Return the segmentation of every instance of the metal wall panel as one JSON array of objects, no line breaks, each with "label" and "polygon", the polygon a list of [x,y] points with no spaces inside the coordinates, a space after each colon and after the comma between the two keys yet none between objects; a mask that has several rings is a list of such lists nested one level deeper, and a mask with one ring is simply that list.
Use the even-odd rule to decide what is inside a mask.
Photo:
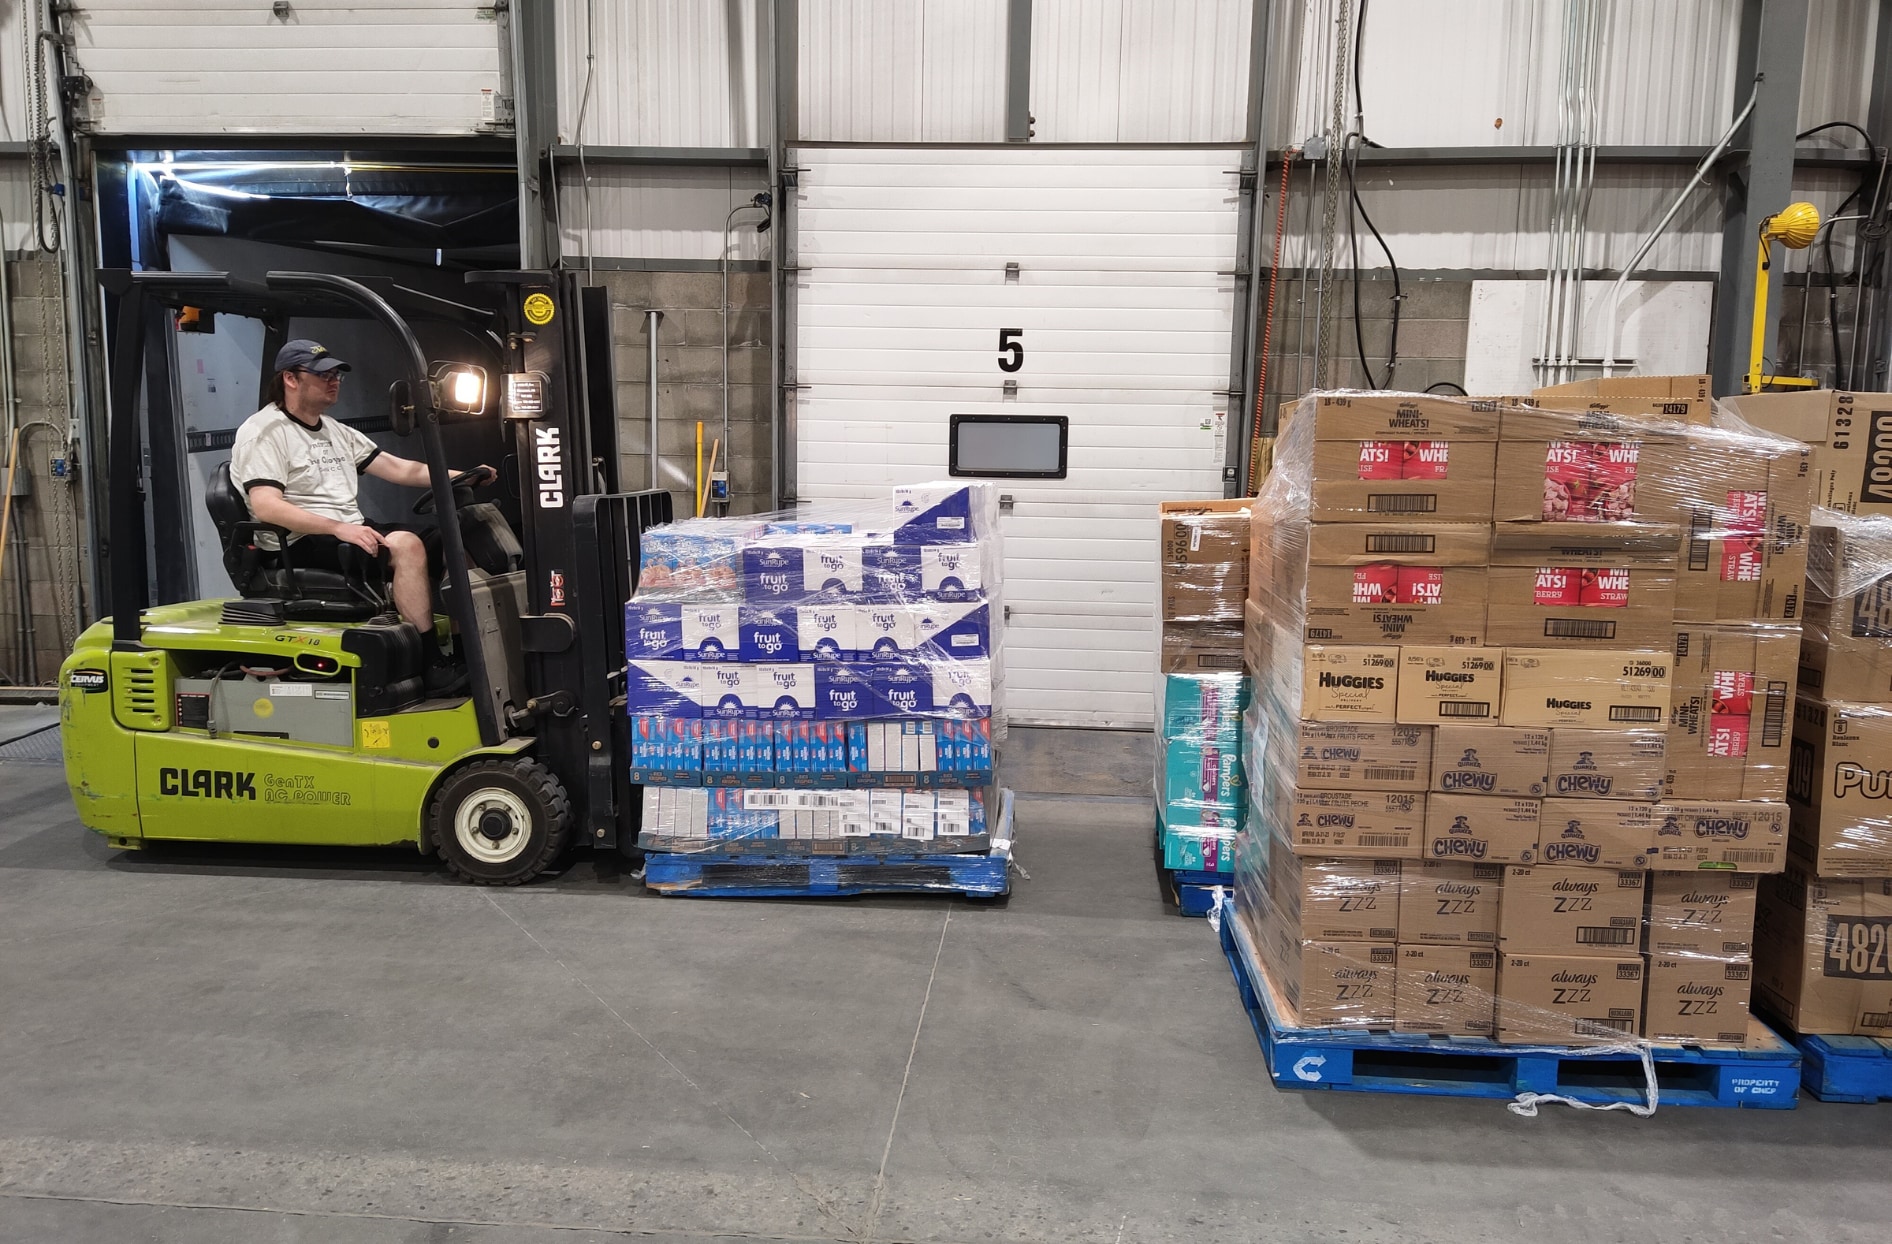
[{"label": "metal wall panel", "polygon": [[900,142],[996,142],[1004,139],[1005,0],[802,0],[799,17],[800,138],[812,141]]},{"label": "metal wall panel", "polygon": [[1230,142],[1244,139],[1252,0],[1034,0],[1033,11],[1031,108],[1039,142]]},{"label": "metal wall panel", "polygon": [[[1809,0],[1809,17],[1801,84],[1799,127],[1804,129],[1837,119],[1867,125],[1880,0]],[[1843,133],[1824,138],[1824,144],[1863,146],[1858,137]],[[1874,135],[1881,144],[1888,140],[1884,135]]]},{"label": "metal wall panel", "polygon": [[283,20],[258,0],[85,0],[82,19],[68,23],[76,36],[75,57],[94,85],[85,109],[98,133],[215,135],[221,133],[443,135],[475,133],[500,85],[498,27],[489,10],[461,0],[297,0]]},{"label": "metal wall panel", "polygon": [[[1451,0],[1437,3],[1373,6],[1360,50],[1365,130],[1375,141],[1392,147],[1549,145],[1558,142],[1558,71],[1562,49],[1564,0]],[[1712,144],[1730,122],[1736,105],[1733,78],[1740,0],[1613,0],[1605,33],[1599,144]],[[1288,94],[1286,141],[1297,141],[1330,127],[1335,0],[1303,0],[1299,75],[1278,88]]]},{"label": "metal wall panel", "polygon": [[[570,262],[584,258],[720,260],[724,243],[723,226],[729,212],[768,184],[765,170],[758,168],[633,166],[588,164],[583,171],[574,160],[559,164],[560,253]],[[731,260],[760,259],[768,257],[768,235],[758,235],[753,227],[736,228],[730,252]]]},{"label": "metal wall panel", "polygon": [[[1238,150],[1209,149],[797,149],[791,159],[804,169],[796,199],[797,394],[795,404],[798,493],[804,500],[885,498],[888,483],[944,478],[951,413],[1050,414],[1070,418],[1069,479],[1002,481],[1016,506],[1005,518],[1006,692],[1013,720],[1048,724],[1149,725],[1154,657],[1156,501],[1166,497],[1220,496],[1234,281]],[[1001,328],[1021,330],[1025,357],[1016,398],[1004,398],[996,342]]]},{"label": "metal wall panel", "polygon": [[[760,111],[763,92],[759,76],[759,32],[765,30],[762,0],[557,0],[560,142],[597,145],[648,146],[754,147],[766,142]],[[587,74],[591,78],[589,103],[585,97]]]}]

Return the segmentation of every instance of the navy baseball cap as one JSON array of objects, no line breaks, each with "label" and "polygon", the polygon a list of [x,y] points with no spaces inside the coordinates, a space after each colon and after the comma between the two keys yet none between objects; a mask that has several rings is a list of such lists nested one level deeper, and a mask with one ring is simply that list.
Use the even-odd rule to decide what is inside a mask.
[{"label": "navy baseball cap", "polygon": [[300,369],[320,374],[324,374],[338,370],[345,372],[352,370],[349,364],[331,355],[325,347],[315,341],[307,339],[290,340],[280,348],[275,359],[274,370],[278,372]]}]

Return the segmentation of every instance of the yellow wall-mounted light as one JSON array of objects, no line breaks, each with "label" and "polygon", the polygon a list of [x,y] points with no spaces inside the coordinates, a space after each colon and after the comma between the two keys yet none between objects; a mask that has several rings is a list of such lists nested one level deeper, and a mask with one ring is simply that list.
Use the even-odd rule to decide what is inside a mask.
[{"label": "yellow wall-mounted light", "polygon": [[1765,332],[1768,321],[1768,294],[1772,243],[1777,242],[1788,249],[1799,250],[1808,247],[1817,236],[1821,225],[1818,209],[1808,202],[1797,202],[1764,220],[1760,229],[1754,299],[1754,316],[1750,358],[1745,384],[1745,392],[1758,393],[1769,387],[1812,388],[1816,381],[1802,377],[1769,376],[1763,374]]}]

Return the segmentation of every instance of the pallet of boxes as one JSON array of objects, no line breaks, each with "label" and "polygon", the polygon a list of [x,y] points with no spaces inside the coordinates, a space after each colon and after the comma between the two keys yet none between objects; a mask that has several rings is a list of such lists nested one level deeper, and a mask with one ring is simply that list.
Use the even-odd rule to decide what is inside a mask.
[{"label": "pallet of boxes", "polygon": [[1811,444],[1815,493],[1793,732],[1790,851],[1786,873],[1765,879],[1759,899],[1755,994],[1758,1008],[1795,1035],[1806,1057],[1806,1087],[1824,1100],[1873,1101],[1892,1099],[1892,507],[1892,476],[1881,448],[1892,431],[1892,395],[1813,391],[1747,396],[1730,402],[1745,421]]},{"label": "pallet of boxes", "polygon": [[[1677,1061],[1772,1063],[1744,1089],[1710,1094],[1700,1104],[1790,1106],[1794,1053],[1748,1014],[1756,885],[1786,862],[1788,725],[1809,488],[1804,445],[1674,420],[1397,394],[1329,394],[1304,399],[1277,443],[1275,471],[1255,506],[1246,656],[1254,683],[1250,749],[1260,754],[1255,820],[1237,845],[1233,933],[1282,1029],[1325,1029],[1352,1060],[1369,1045],[1415,1057],[1536,1047],[1550,1055],[1512,1058],[1504,1095],[1556,1080],[1557,1057],[1655,1045]],[[1493,1084],[1455,1072],[1446,1057],[1423,1091],[1493,1095]],[[1318,1087],[1375,1087],[1327,1064],[1319,1064]],[[1297,1072],[1276,1054],[1277,1083],[1308,1084]]]},{"label": "pallet of boxes", "polygon": [[1249,681],[1243,670],[1243,607],[1248,588],[1251,509],[1247,499],[1162,502],[1159,517],[1159,665],[1155,687],[1155,787],[1157,844],[1169,891],[1183,915],[1205,915],[1232,876],[1234,840],[1246,817],[1248,786],[1242,752],[1242,714],[1249,701]]},{"label": "pallet of boxes", "polygon": [[994,785],[996,747],[1004,735],[1001,562],[996,496],[990,485],[953,483],[895,487],[887,500],[758,518],[685,520],[645,530],[638,587],[626,610],[626,707],[632,782],[643,786],[641,831],[646,885],[662,893],[700,896],[837,895],[876,891],[937,891],[989,896],[1009,889],[1010,799]]}]

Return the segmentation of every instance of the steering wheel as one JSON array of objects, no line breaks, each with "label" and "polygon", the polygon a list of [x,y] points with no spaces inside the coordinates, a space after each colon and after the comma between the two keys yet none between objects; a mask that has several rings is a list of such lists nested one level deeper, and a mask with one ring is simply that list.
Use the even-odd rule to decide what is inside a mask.
[{"label": "steering wheel", "polygon": [[[497,478],[497,471],[487,467],[478,467],[454,475],[448,480],[450,488],[454,491],[456,503],[460,503],[462,492],[469,498],[475,489],[492,484]],[[410,508],[414,515],[429,515],[435,510],[435,496],[431,487],[420,495]]]}]

